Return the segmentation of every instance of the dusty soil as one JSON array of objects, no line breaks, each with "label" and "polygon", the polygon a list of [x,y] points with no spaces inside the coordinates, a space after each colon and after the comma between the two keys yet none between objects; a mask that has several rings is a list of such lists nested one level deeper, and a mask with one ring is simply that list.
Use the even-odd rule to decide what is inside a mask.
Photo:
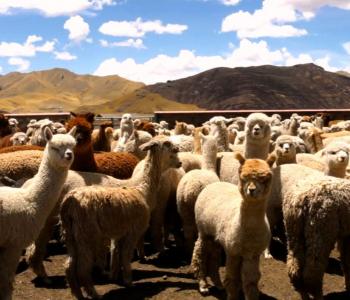
[{"label": "dusty soil", "polygon": [[[150,259],[143,263],[137,261],[133,262],[133,277],[135,286],[131,288],[125,288],[102,278],[96,280],[97,291],[102,295],[104,300],[111,299],[205,299],[209,300],[216,299],[225,299],[225,293],[213,289],[210,296],[204,297],[197,291],[197,284],[189,271],[189,267],[175,248],[169,248],[163,256],[156,259]],[[31,299],[40,300],[61,300],[72,299],[69,289],[65,281],[64,271],[65,249],[52,241],[49,246],[48,251],[50,255],[45,262],[46,267],[53,284],[49,286],[45,286],[36,279],[34,273],[27,268],[26,264],[22,261],[19,265],[15,283],[14,300],[21,300]],[[293,289],[287,275],[285,262],[283,262],[284,255],[280,248],[273,252],[275,259],[261,259],[261,266],[262,276],[260,282],[260,288],[262,292],[261,299],[282,299],[288,300],[299,299],[298,295]],[[344,282],[337,252],[333,251],[324,280],[324,294],[326,300],[350,299],[349,295],[344,292]]]}]

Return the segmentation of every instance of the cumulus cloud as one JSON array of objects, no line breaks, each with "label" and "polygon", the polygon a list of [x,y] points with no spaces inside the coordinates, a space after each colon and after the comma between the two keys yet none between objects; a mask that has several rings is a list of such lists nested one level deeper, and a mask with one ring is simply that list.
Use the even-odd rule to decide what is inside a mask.
[{"label": "cumulus cloud", "polygon": [[27,37],[26,41],[22,44],[15,42],[0,42],[0,57],[31,57],[35,56],[37,52],[53,52],[56,41],[48,41],[41,45],[36,44],[44,39],[41,36],[31,35]]},{"label": "cumulus cloud", "polygon": [[48,17],[52,17],[66,15],[71,15],[76,14],[83,11],[90,10],[101,10],[103,6],[110,5],[114,5],[116,2],[112,0],[49,0],[15,0],[17,1],[9,0],[0,0],[0,14],[10,14],[15,12],[19,10],[32,10],[37,11],[42,14]]},{"label": "cumulus cloud", "polygon": [[124,41],[118,42],[109,42],[105,40],[100,40],[100,43],[102,47],[130,47],[140,49],[144,49],[146,48],[144,44],[142,39],[129,39]]},{"label": "cumulus cloud", "polygon": [[99,31],[104,34],[119,37],[129,37],[138,38],[143,37],[146,33],[151,32],[158,34],[180,34],[187,30],[189,26],[178,24],[167,24],[163,25],[162,21],[158,20],[148,21],[144,21],[140,18],[138,18],[134,21],[111,21],[104,23],[100,26]]},{"label": "cumulus cloud", "polygon": [[56,51],[55,53],[54,51],[56,61],[57,60],[61,60],[68,61],[77,59],[77,56],[73,55],[66,51],[60,52]]},{"label": "cumulus cloud", "polygon": [[347,42],[343,44],[343,47],[348,54],[350,55],[350,42]]},{"label": "cumulus cloud", "polygon": [[159,55],[142,63],[137,63],[134,59],[130,58],[120,61],[114,58],[107,59],[100,64],[93,74],[101,76],[116,74],[130,80],[139,81],[149,84],[182,78],[196,74],[203,71],[218,67],[242,67],[263,65],[267,64],[276,65],[292,65],[302,63],[318,63],[325,67],[329,67],[329,57],[313,59],[309,54],[301,54],[295,57],[285,48],[275,50],[271,50],[266,41],[253,42],[247,39],[243,39],[238,46],[232,49],[227,55],[207,56],[198,56],[194,51],[186,50],[181,50],[177,56]]},{"label": "cumulus cloud", "polygon": [[220,0],[220,2],[221,2],[225,5],[229,6],[233,6],[239,3],[241,1],[239,0]]},{"label": "cumulus cloud", "polygon": [[252,13],[240,10],[225,17],[222,22],[221,29],[222,32],[236,32],[239,38],[281,37],[289,37],[302,36],[308,34],[305,29],[295,27],[290,24],[301,20],[308,20],[314,17],[316,10],[325,5],[336,7],[342,9],[350,9],[350,1],[346,0],[316,0],[312,1],[298,0],[263,0],[261,8],[256,10]]},{"label": "cumulus cloud", "polygon": [[81,16],[77,15],[69,18],[64,24],[64,29],[68,30],[69,32],[69,39],[73,41],[78,43],[87,38],[90,32],[89,24],[86,22],[84,20]]},{"label": "cumulus cloud", "polygon": [[20,72],[24,72],[28,70],[30,66],[30,61],[24,59],[19,57],[12,57],[8,59],[8,64],[15,66],[17,66],[17,71]]}]

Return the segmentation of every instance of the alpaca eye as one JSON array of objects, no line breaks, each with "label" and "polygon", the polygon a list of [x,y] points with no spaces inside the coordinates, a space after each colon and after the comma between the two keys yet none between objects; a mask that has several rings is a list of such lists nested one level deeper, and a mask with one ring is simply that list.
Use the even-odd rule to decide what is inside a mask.
[{"label": "alpaca eye", "polygon": [[59,149],[55,147],[51,147],[51,149],[57,152],[59,151]]}]

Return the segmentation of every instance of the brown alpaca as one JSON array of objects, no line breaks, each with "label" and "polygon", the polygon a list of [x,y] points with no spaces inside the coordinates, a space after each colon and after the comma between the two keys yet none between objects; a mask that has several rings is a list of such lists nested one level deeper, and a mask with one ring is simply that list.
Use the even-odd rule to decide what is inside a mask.
[{"label": "brown alpaca", "polygon": [[174,134],[177,135],[183,134],[187,135],[188,134],[187,123],[183,122],[174,121],[177,123],[175,123]]},{"label": "brown alpaca", "polygon": [[9,125],[8,118],[2,114],[0,114],[0,137],[3,137],[12,133],[11,129]]},{"label": "brown alpaca", "polygon": [[130,178],[135,167],[139,160],[134,155],[127,153],[106,152],[96,153],[93,152],[92,141],[91,137],[93,129],[93,124],[94,114],[90,113],[82,114],[76,114],[72,113],[73,118],[68,121],[66,125],[67,132],[76,125],[77,129],[75,137],[77,141],[77,144],[74,150],[75,158],[71,168],[71,170],[79,171],[103,173],[121,179],[125,179]]},{"label": "brown alpaca", "polygon": [[92,142],[94,151],[101,151],[110,152],[111,150],[111,138],[107,135],[106,128],[112,126],[112,122],[108,121],[101,124],[99,130],[98,129],[96,136],[93,131],[92,138]]},{"label": "brown alpaca", "polygon": [[149,133],[154,137],[156,134],[155,126],[151,122],[147,121],[141,121],[140,123],[134,124],[136,129],[145,131]]},{"label": "brown alpaca", "polygon": [[44,149],[45,148],[40,146],[34,145],[14,145],[16,146],[12,146],[1,148],[0,150],[0,154],[2,153],[6,153],[19,151],[28,150],[39,150],[43,151]]}]

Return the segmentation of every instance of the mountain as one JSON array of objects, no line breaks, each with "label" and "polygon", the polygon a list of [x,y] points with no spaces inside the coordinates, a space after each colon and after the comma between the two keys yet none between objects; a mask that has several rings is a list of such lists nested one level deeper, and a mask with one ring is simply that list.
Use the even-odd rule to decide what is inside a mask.
[{"label": "mountain", "polygon": [[101,77],[90,75],[78,75],[67,70],[58,68],[49,70],[26,73],[15,72],[0,76],[0,109],[9,112],[44,112],[89,110],[98,113],[132,112],[145,113],[151,113],[155,110],[187,110],[210,109],[279,109],[350,108],[350,78],[346,72],[335,73],[326,71],[320,67],[313,64],[305,64],[288,67],[281,67],[268,65],[255,67],[225,68],[215,68],[190,77],[147,86],[142,83],[130,81],[117,76],[107,76]]},{"label": "mountain", "polygon": [[135,82],[127,80],[118,76],[106,76],[102,77],[90,75],[79,75],[65,69],[55,68],[55,69],[25,73],[14,72],[6,75],[0,76],[0,107],[2,111],[13,112],[47,112],[89,110],[99,113],[110,113],[124,111],[129,108],[136,112],[140,112],[149,113],[155,110],[164,108],[173,109],[198,109],[193,105],[188,105],[175,102],[165,99],[157,95],[151,94],[144,98],[142,92],[134,92],[138,89],[144,87],[143,83]]},{"label": "mountain", "polygon": [[215,68],[187,78],[147,86],[143,88],[152,93],[158,94],[167,99],[182,103],[193,104],[206,109],[268,109],[337,108],[350,108],[350,78],[336,73],[326,71],[322,68],[313,64],[304,64],[287,67],[281,67],[268,65],[255,67],[235,68]]}]

